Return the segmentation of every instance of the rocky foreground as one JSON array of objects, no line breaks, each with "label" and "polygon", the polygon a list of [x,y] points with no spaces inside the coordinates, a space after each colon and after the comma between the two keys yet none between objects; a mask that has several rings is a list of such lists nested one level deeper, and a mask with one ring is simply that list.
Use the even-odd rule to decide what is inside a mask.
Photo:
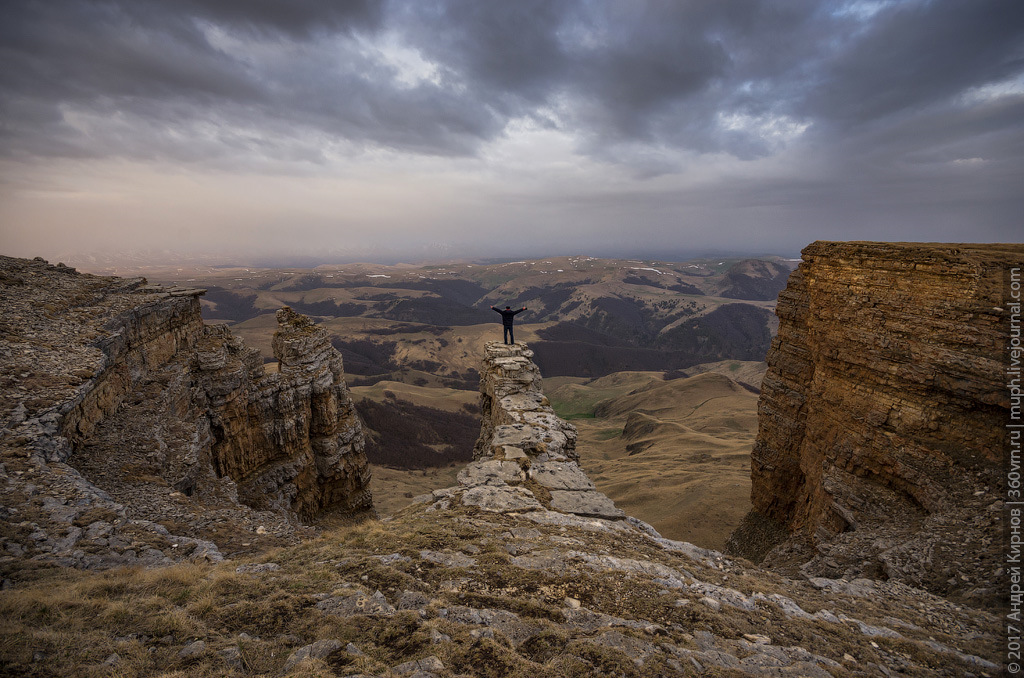
[{"label": "rocky foreground", "polygon": [[77,676],[634,676],[994,676],[999,674],[999,619],[901,584],[823,579],[794,581],[691,545],[662,539],[637,521],[586,518],[547,509],[500,511],[466,504],[468,487],[453,488],[442,503],[421,503],[390,519],[332,531],[301,545],[267,553],[255,560],[94,573],[52,567],[4,565],[13,586],[0,594],[0,661],[9,674]]},{"label": "rocky foreground", "polygon": [[[104,429],[153,393],[161,406],[178,402],[156,376],[165,372],[182,379],[176,360],[194,354],[193,325],[154,344],[168,351],[138,350],[135,362],[110,361],[100,343],[110,334],[88,318],[134,317],[139,308],[179,307],[188,318],[195,293],[149,289],[141,282],[83,276],[40,262],[4,261],[4,366],[3,416],[8,422],[0,439],[4,556],[0,557],[0,673],[35,676],[642,676],[994,676],[999,674],[1003,639],[1000,617],[900,583],[823,577],[787,579],[741,559],[662,538],[650,526],[622,514],[577,465],[575,428],[555,415],[540,390],[538,371],[526,346],[488,345],[481,369],[482,429],[473,460],[454,487],[435,490],[392,518],[333,528],[324,522],[319,536],[299,533],[296,512],[233,505],[231,521],[204,539],[185,534],[203,519],[204,484],[174,489],[182,477],[158,452],[145,486],[183,507],[173,528],[133,516],[132,506],[119,503],[74,466],[76,456],[93,444],[114,442]],[[126,363],[120,407],[88,409],[94,416],[67,418]],[[275,517],[296,528],[281,547],[269,549],[243,521]],[[284,313],[281,332],[317,338],[317,329]],[[145,429],[129,429],[121,447],[145,449]],[[301,371],[316,375],[334,360],[329,353]],[[232,373],[265,384],[255,368]],[[71,430],[67,421],[93,422]],[[280,497],[295,497],[285,482]]]}]

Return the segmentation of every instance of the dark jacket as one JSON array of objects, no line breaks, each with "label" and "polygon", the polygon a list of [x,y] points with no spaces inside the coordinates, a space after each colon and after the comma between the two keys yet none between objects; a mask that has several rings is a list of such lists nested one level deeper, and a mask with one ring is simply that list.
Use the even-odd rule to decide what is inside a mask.
[{"label": "dark jacket", "polygon": [[524,308],[515,310],[509,309],[500,309],[492,306],[491,308],[502,315],[502,325],[511,327],[513,324],[513,319],[515,315],[526,309]]}]

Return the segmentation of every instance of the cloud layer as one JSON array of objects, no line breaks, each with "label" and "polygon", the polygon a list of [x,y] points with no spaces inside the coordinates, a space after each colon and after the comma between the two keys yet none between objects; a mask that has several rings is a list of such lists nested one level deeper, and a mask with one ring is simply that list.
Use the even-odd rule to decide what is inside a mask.
[{"label": "cloud layer", "polygon": [[[581,240],[598,248],[646,247],[652,250],[731,246],[794,248],[814,238],[1020,240],[1024,149],[1024,4],[1002,0],[860,0],[836,2],[732,0],[689,2],[618,0],[425,1],[125,0],[9,1],[0,10],[0,153],[4,227],[0,247],[34,247],[30,226],[50,234],[85,228],[97,242],[131,233],[139,246],[174,246],[166,228],[137,226],[144,203],[205,230],[245,237],[244,224],[231,224],[231,201],[182,186],[182,175],[204,185],[244,183],[256,204],[238,209],[270,230],[288,227],[342,250],[371,229],[419,243],[443,242],[469,254],[514,227],[537,243],[563,251]],[[135,223],[125,224],[95,196],[115,194]],[[265,199],[304,180],[302,203]],[[637,242],[623,242],[622,228],[630,228]]]}]

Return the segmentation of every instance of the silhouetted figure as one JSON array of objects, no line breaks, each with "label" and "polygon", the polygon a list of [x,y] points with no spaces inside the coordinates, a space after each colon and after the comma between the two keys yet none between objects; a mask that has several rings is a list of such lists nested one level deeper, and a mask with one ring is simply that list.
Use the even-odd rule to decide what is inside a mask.
[{"label": "silhouetted figure", "polygon": [[491,309],[501,314],[502,318],[504,343],[509,344],[515,343],[513,335],[513,319],[515,315],[528,309],[525,306],[517,310],[513,310],[508,306],[503,310],[490,305]]}]

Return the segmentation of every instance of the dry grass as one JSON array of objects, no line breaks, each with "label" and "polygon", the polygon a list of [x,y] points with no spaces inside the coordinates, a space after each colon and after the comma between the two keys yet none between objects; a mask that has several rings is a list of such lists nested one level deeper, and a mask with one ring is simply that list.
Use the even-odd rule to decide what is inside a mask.
[{"label": "dry grass", "polygon": [[[187,564],[152,570],[126,569],[97,573],[38,567],[31,581],[18,577],[16,587],[0,592],[0,674],[52,676],[279,676],[292,651],[325,637],[356,645],[364,654],[358,657],[341,650],[323,659],[304,662],[291,675],[343,676],[356,673],[379,674],[400,663],[436,654],[448,668],[445,675],[546,676],[624,675],[642,677],[673,673],[658,658],[639,666],[621,652],[589,643],[589,636],[561,626],[566,596],[599,613],[660,624],[669,637],[623,628],[616,631],[640,643],[667,642],[694,650],[693,634],[701,630],[732,639],[755,633],[769,635],[778,647],[799,645],[814,653],[837,658],[846,652],[862,663],[902,654],[927,667],[941,661],[910,642],[879,639],[876,648],[867,643],[857,627],[790,618],[775,604],[760,604],[752,612],[726,606],[714,611],[699,602],[699,593],[668,589],[647,577],[583,566],[534,570],[514,566],[501,533],[523,522],[462,507],[440,519],[417,508],[400,511],[392,521],[368,521],[328,531],[322,538],[266,553],[262,560],[280,564],[279,570],[255,574],[236,573],[234,563],[207,565]],[[825,606],[850,611],[869,623],[884,625],[890,614],[929,626],[912,608],[893,610],[894,601],[846,601],[838,608],[836,598],[767,573],[712,567],[675,557],[636,533],[565,532],[559,527],[539,525],[538,548],[570,535],[586,541],[585,551],[685,568],[704,581],[732,587],[748,595],[755,592],[793,594],[797,586],[801,605],[810,612]],[[314,607],[321,596],[380,590],[392,603],[407,590],[425,595],[427,616],[403,610],[390,617],[327,615]],[[510,611],[541,631],[518,649],[498,630],[492,638],[472,634],[473,628],[442,617],[439,610],[459,605]],[[475,544],[474,567],[448,567],[420,558],[420,550],[459,551]],[[206,647],[191,656],[182,656],[182,649],[199,639]],[[451,643],[432,644],[429,637],[434,630],[452,637]],[[394,553],[410,558],[386,563],[372,556]],[[956,640],[930,631],[941,642],[956,646]],[[238,658],[229,663],[225,650]],[[104,663],[116,653],[116,664]]]},{"label": "dry grass", "polygon": [[[758,397],[719,374],[704,374],[665,382],[650,378],[650,373],[623,373],[596,380],[593,385],[565,384],[551,398],[555,405],[581,411],[595,411],[597,418],[573,420],[581,435],[577,446],[583,466],[598,488],[629,514],[650,523],[665,536],[719,550],[750,508],[749,456],[757,431],[756,406]],[[631,414],[643,412],[646,424],[641,431],[634,427],[624,432]],[[631,455],[628,445],[636,445],[641,450]]]},{"label": "dry grass", "polygon": [[544,390],[549,399],[554,410],[563,418],[568,419],[587,418],[595,416],[595,408],[600,402],[625,396],[631,392],[663,381],[661,372],[618,372],[598,379],[590,381],[567,377],[557,377],[544,380]]},{"label": "dry grass", "polygon": [[393,393],[398,399],[406,401],[416,405],[454,412],[465,411],[466,406],[479,406],[480,392],[440,387],[422,387],[395,381],[383,380],[371,386],[363,386],[351,387],[353,400],[357,402],[364,398],[379,402],[386,399],[385,390]]},{"label": "dry grass", "polygon": [[457,484],[456,476],[464,465],[418,470],[395,469],[389,467],[372,465],[372,486],[374,507],[381,516],[391,515],[409,505],[414,497],[427,493],[435,489],[454,486]]}]

